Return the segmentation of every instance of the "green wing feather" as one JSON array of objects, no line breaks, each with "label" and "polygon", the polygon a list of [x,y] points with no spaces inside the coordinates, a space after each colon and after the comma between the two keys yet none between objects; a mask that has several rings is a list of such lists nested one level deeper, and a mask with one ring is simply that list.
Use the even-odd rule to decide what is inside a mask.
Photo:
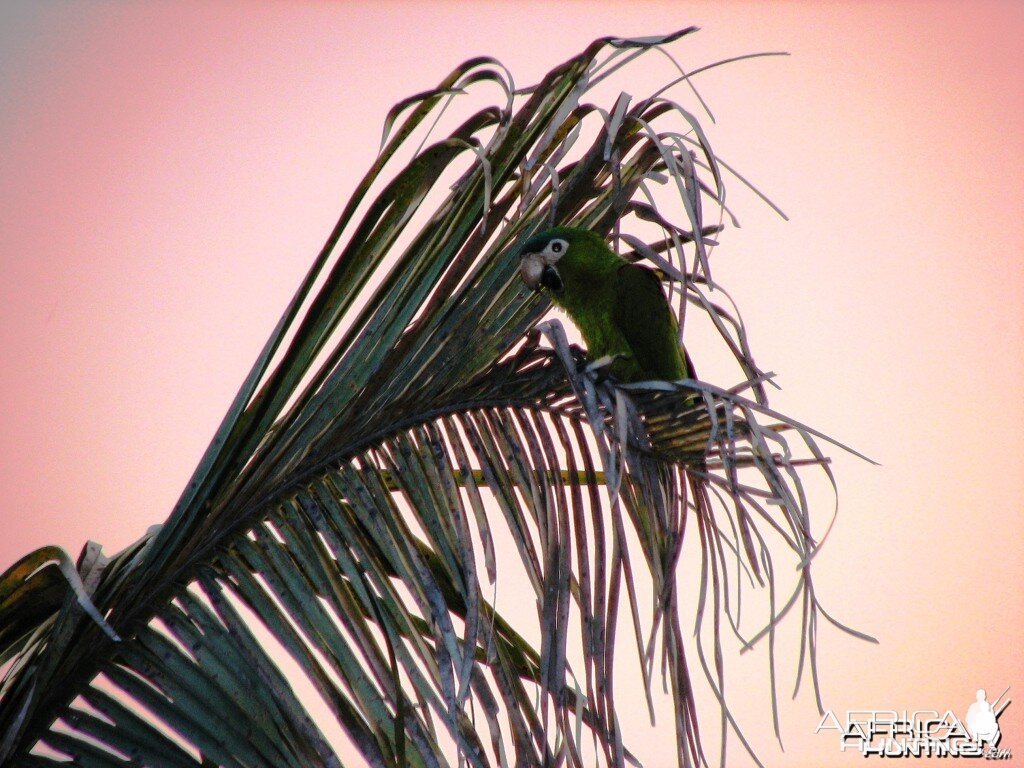
[{"label": "green wing feather", "polygon": [[693,376],[692,368],[678,341],[678,324],[662,289],[661,282],[652,270],[635,264],[626,264],[618,270],[615,300],[612,310],[614,323],[623,334],[633,353],[633,361],[624,361],[617,371],[613,365],[612,373],[624,381],[636,381],[648,379],[674,380]]}]

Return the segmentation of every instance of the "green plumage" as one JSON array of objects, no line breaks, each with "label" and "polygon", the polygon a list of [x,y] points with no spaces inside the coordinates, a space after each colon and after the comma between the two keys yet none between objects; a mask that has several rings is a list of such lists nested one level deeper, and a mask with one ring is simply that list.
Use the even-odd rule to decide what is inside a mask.
[{"label": "green plumage", "polygon": [[528,282],[526,261],[530,259],[543,264],[544,274],[537,282],[547,288],[555,304],[566,311],[583,336],[591,358],[615,357],[608,370],[618,381],[627,382],[657,379],[675,380],[694,376],[686,354],[680,345],[678,324],[655,273],[650,269],[628,262],[614,253],[600,236],[583,229],[559,227],[547,231],[527,242],[522,250],[524,280]]}]

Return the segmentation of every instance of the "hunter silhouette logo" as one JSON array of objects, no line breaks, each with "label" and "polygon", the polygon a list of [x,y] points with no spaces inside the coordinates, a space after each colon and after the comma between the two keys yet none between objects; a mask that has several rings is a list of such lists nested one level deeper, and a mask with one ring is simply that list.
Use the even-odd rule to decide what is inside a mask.
[{"label": "hunter silhouette logo", "polygon": [[[988,703],[985,689],[979,689],[976,694],[976,700],[969,708],[965,718],[966,725],[976,742],[985,743],[992,747],[997,746],[1001,736],[998,724],[998,717],[1009,703],[1009,699],[1000,706],[999,702],[1009,689],[1008,687],[994,704]],[[999,707],[998,711],[995,707]]]},{"label": "hunter silhouette logo", "polygon": [[850,710],[843,721],[831,710],[826,711],[814,732],[834,730],[840,733],[840,751],[856,751],[865,756],[908,758],[919,757],[979,758],[1003,760],[1012,758],[1011,749],[998,747],[1002,736],[998,722],[999,717],[1011,703],[1010,699],[1003,700],[1009,690],[1008,686],[993,703],[989,703],[985,689],[980,688],[962,721],[951,709],[944,712],[937,710]]}]

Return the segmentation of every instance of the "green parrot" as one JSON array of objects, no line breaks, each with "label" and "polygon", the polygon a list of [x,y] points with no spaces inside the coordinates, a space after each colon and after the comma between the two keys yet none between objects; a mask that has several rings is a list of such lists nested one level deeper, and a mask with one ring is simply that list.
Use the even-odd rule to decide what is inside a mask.
[{"label": "green parrot", "polygon": [[690,378],[694,376],[693,367],[685,350],[680,345],[678,324],[655,273],[650,269],[627,261],[614,253],[600,236],[588,230],[569,227],[556,227],[531,238],[521,249],[520,277],[533,290],[546,289],[557,306],[566,311],[581,333],[592,358],[614,357],[608,371],[620,382]]}]

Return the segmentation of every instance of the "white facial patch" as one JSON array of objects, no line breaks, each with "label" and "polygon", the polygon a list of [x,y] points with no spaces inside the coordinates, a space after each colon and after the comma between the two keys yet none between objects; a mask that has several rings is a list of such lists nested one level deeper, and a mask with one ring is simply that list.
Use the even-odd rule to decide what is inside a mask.
[{"label": "white facial patch", "polygon": [[550,241],[543,252],[544,261],[548,264],[554,264],[563,256],[568,249],[569,245],[567,241],[559,238],[555,238]]}]

